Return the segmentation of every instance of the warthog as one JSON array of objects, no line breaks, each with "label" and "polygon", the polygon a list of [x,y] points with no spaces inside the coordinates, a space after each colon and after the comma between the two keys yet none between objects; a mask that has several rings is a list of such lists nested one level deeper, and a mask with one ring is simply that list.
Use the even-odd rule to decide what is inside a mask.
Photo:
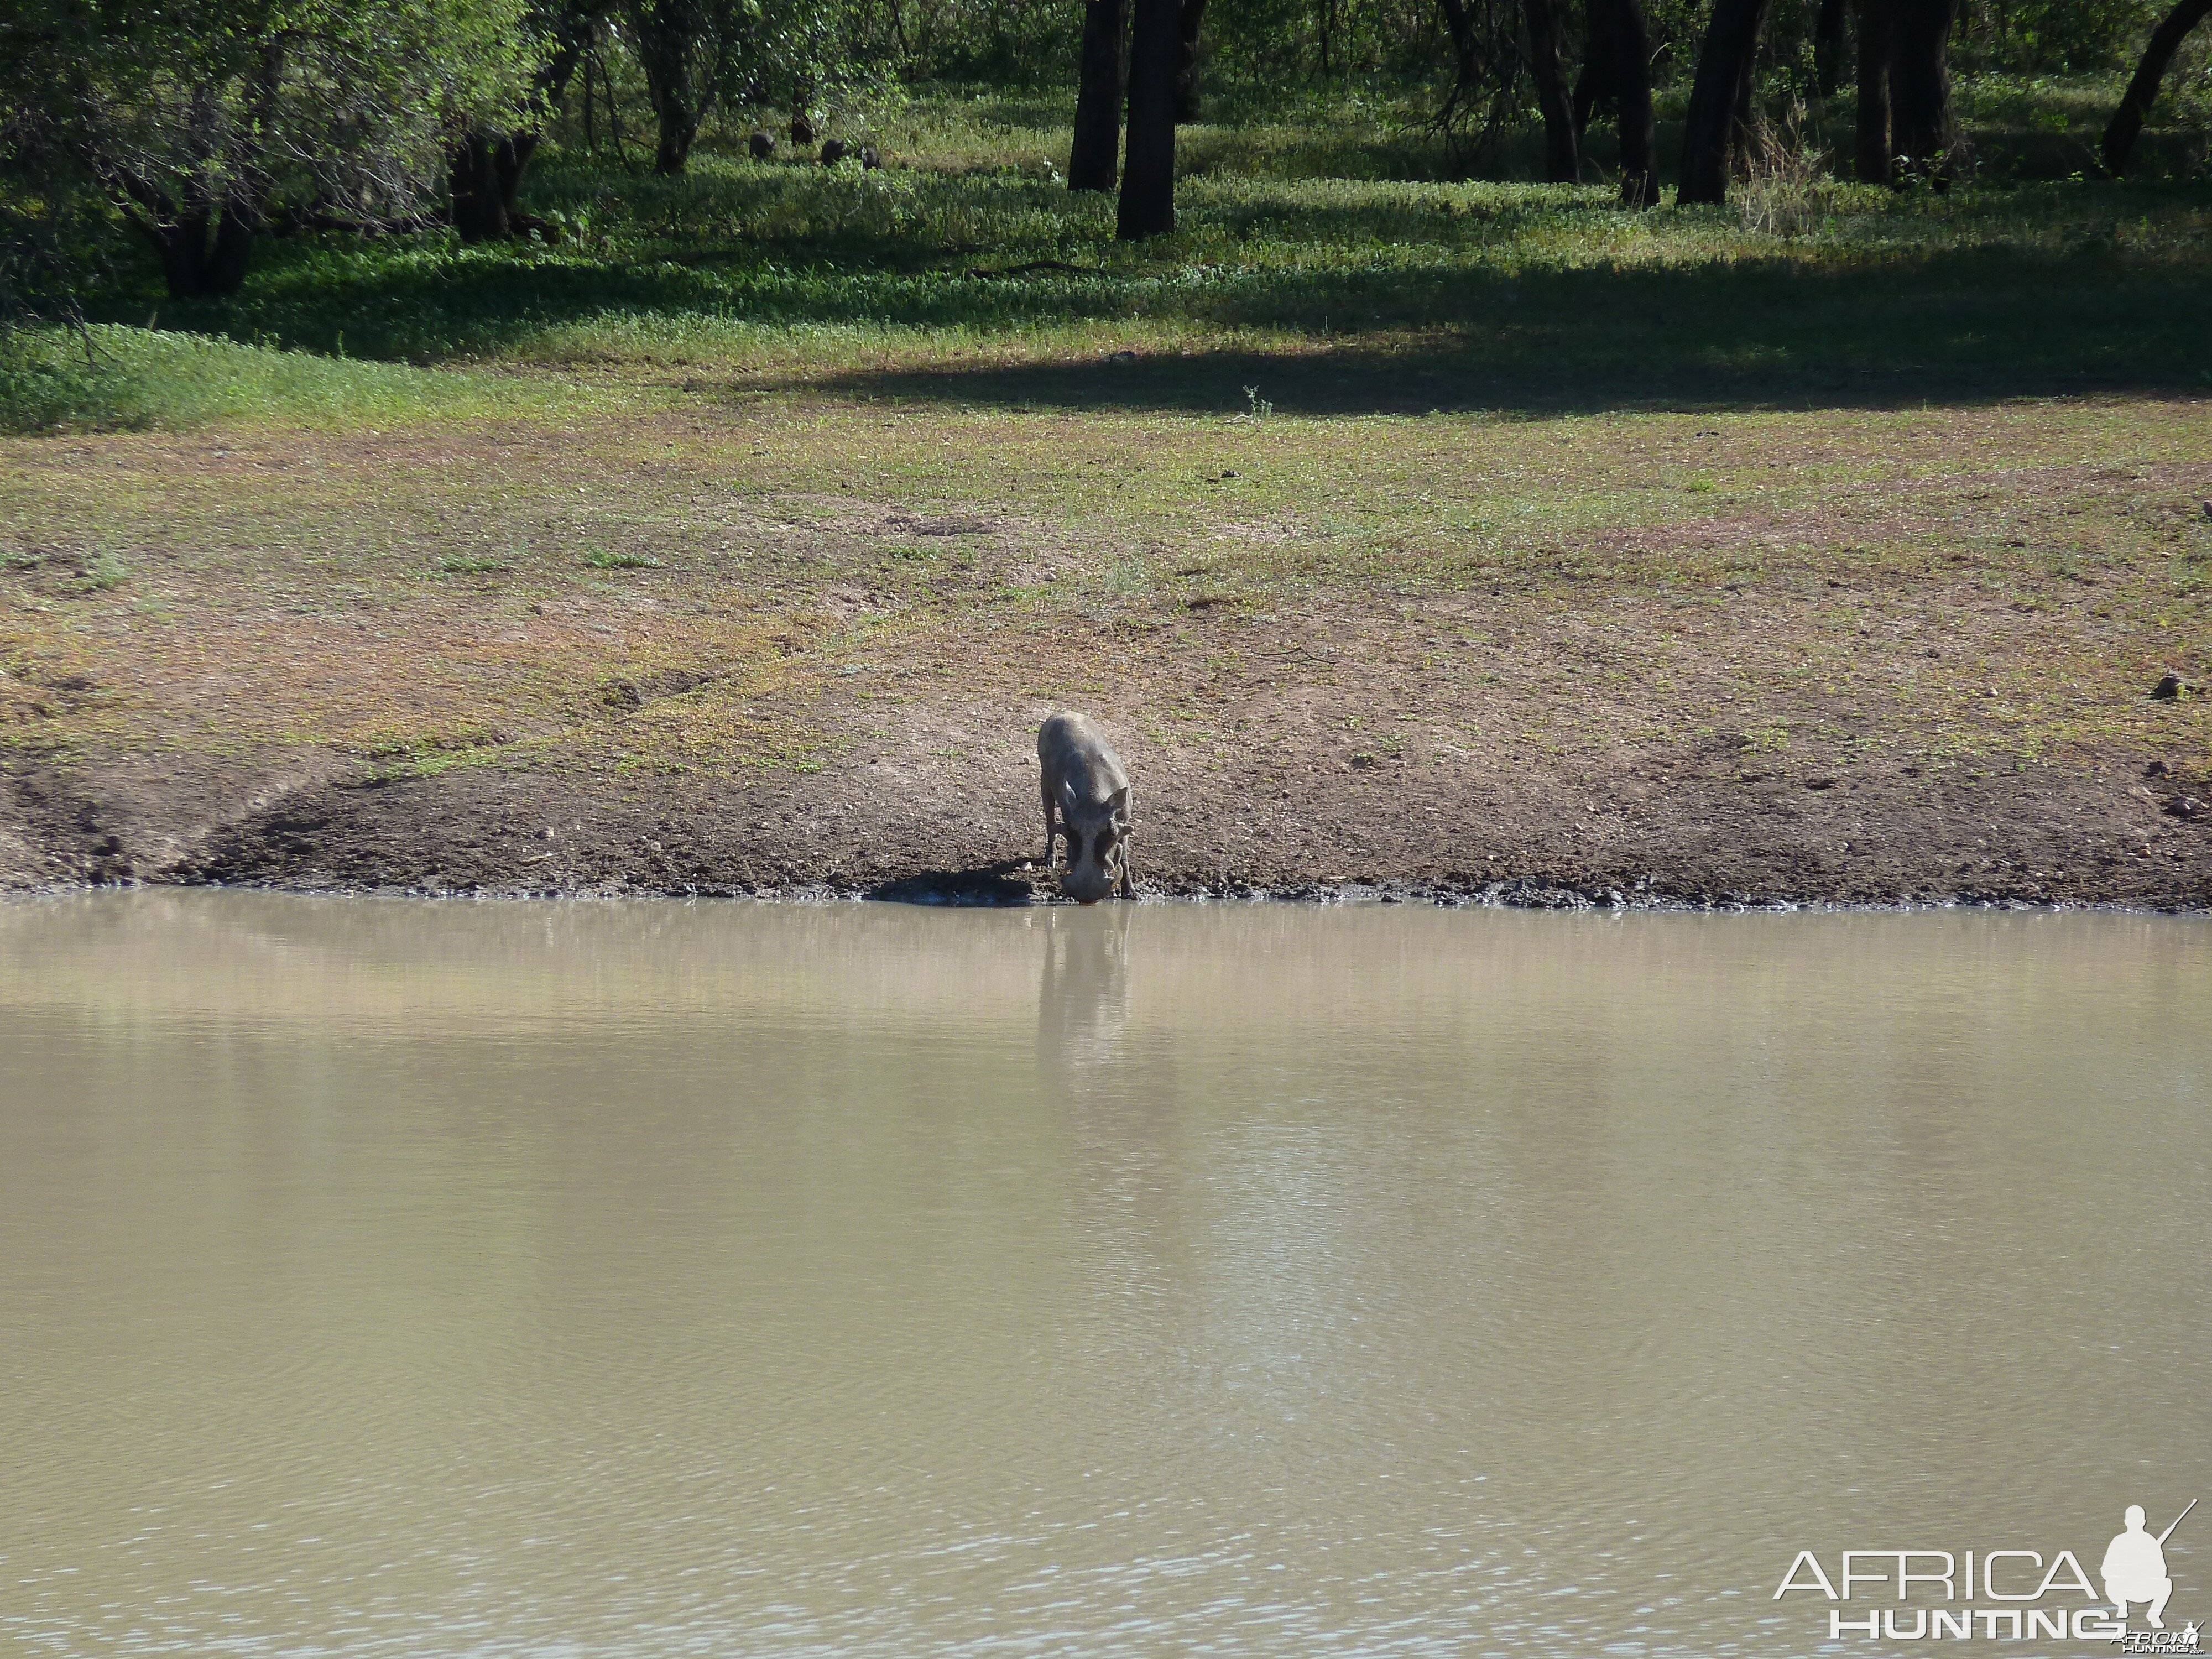
[{"label": "warthog", "polygon": [[820,163],[825,167],[832,167],[844,160],[849,153],[849,147],[844,140],[833,137],[824,141],[820,149]]},{"label": "warthog", "polygon": [[769,160],[774,155],[776,147],[776,138],[765,130],[757,129],[749,136],[748,147],[751,157],[756,160]]},{"label": "warthog", "polygon": [[1061,710],[1050,715],[1041,726],[1037,743],[1045,833],[1042,862],[1048,870],[1054,866],[1055,833],[1066,835],[1068,860],[1060,884],[1064,893],[1088,905],[1117,891],[1123,897],[1135,896],[1130,848],[1132,787],[1123,763],[1099,728],[1083,714]]}]

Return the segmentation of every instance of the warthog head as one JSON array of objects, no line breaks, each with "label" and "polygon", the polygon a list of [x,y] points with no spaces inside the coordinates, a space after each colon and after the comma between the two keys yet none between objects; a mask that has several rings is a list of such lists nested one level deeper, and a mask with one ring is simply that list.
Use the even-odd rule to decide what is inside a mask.
[{"label": "warthog head", "polygon": [[1122,842],[1127,830],[1127,788],[1115,792],[1103,805],[1078,804],[1065,787],[1061,793],[1063,832],[1067,843],[1066,865],[1060,884],[1066,895],[1088,905],[1110,896],[1121,874],[1123,856]]}]

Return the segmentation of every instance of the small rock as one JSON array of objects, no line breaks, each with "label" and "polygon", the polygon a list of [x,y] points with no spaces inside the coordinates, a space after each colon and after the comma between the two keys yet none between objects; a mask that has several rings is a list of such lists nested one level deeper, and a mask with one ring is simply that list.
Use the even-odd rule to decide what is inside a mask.
[{"label": "small rock", "polygon": [[777,145],[775,137],[765,130],[756,130],[749,136],[748,145],[750,155],[756,160],[768,160],[774,155]]},{"label": "small rock", "polygon": [[843,160],[848,153],[848,147],[844,141],[835,137],[824,141],[821,147],[820,155],[820,164],[825,167],[834,166]]},{"label": "small rock", "polygon": [[1115,351],[1106,355],[1103,361],[1109,363],[1133,363],[1137,361],[1137,354],[1133,350],[1125,349]]},{"label": "small rock", "polygon": [[2151,697],[2161,700],[2175,700],[2193,689],[2188,681],[2176,672],[2169,671],[2162,676],[2151,690]]},{"label": "small rock", "polygon": [[2152,760],[2145,768],[2145,775],[2150,777],[2162,777],[2170,775],[2171,769],[2167,763],[2160,760]]},{"label": "small rock", "polygon": [[2185,794],[2174,797],[2165,803],[2163,810],[2170,816],[2186,821],[2196,821],[2207,812],[2206,804],[2198,798]]},{"label": "small rock", "polygon": [[1836,781],[1833,777],[1823,775],[1806,779],[1803,785],[1807,789],[1814,791],[1824,791],[1834,787]]}]

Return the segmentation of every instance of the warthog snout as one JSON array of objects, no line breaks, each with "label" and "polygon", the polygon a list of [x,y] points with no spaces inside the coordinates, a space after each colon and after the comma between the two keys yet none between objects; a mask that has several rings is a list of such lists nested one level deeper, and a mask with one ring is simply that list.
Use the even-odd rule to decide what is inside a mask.
[{"label": "warthog snout", "polygon": [[1065,892],[1084,904],[1094,903],[1109,896],[1115,889],[1120,875],[1120,838],[1110,823],[1087,831],[1070,825],[1064,830],[1068,842],[1067,866],[1060,883]]}]

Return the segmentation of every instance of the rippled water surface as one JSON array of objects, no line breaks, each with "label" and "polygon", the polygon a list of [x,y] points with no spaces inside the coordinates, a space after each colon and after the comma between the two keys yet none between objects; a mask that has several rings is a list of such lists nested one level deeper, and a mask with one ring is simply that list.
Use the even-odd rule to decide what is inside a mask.
[{"label": "rippled water surface", "polygon": [[[33,1654],[607,1655],[1788,1654],[1826,1644],[1826,1603],[1771,1593],[1800,1548],[2074,1548],[2093,1568],[2129,1502],[2162,1520],[2212,1483],[2212,928],[2196,921],[2100,915],[1560,916],[1381,908],[1127,907],[979,914],[862,906],[439,904],[143,893],[0,908],[0,1642]],[[2212,1614],[2212,1521],[2203,1506],[2167,1545],[2179,1613]]]}]

